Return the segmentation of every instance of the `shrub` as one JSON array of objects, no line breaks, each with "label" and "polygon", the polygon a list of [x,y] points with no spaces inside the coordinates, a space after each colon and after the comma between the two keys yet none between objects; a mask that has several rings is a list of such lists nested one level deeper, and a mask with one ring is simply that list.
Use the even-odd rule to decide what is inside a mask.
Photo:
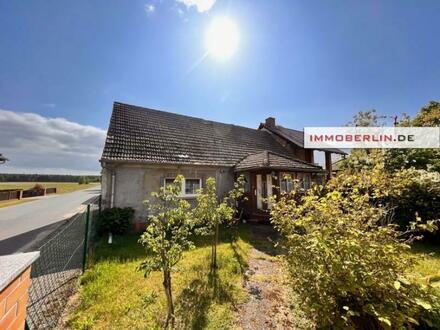
[{"label": "shrub", "polygon": [[[414,220],[416,216],[420,217],[423,221],[440,218],[440,174],[437,172],[429,172],[424,170],[407,169],[398,171],[394,175],[394,183],[402,186],[397,192],[391,191],[388,198],[388,202],[395,207],[395,218],[397,223],[403,228],[407,227],[410,222]],[[440,238],[439,232],[436,234],[437,239]]]},{"label": "shrub", "polygon": [[129,228],[134,215],[134,209],[129,207],[125,208],[120,208],[114,207],[114,208],[103,209],[99,218],[99,232],[102,234],[110,232],[117,235],[124,234]]},{"label": "shrub", "polygon": [[36,183],[33,187],[32,189],[37,190],[44,190],[45,188],[42,184],[38,183]]},{"label": "shrub", "polygon": [[[340,175],[329,182],[325,188],[329,191],[338,191],[345,196],[356,190],[360,193],[370,195],[370,202],[374,205],[385,205],[392,209],[394,213],[393,221],[399,225],[403,231],[408,225],[417,218],[421,219],[423,223],[440,217],[440,174],[437,172],[431,172],[424,170],[418,170],[413,168],[396,170],[391,172],[386,171],[386,156],[380,151],[358,151],[349,157],[345,163],[348,165]],[[437,232],[435,236],[437,240],[440,239],[440,234]],[[434,235],[427,235],[431,237]]]},{"label": "shrub", "polygon": [[[390,224],[390,210],[382,205],[363,187],[357,187],[352,181],[352,189],[347,189],[342,192],[335,190],[325,190],[321,187],[316,187],[308,192],[299,202],[285,195],[275,202],[271,212],[272,220],[276,227],[285,237],[286,254],[285,259],[292,290],[298,294],[304,311],[309,317],[315,319],[318,327],[375,329],[382,328],[411,328],[424,322],[429,325],[432,319],[440,320],[438,300],[429,287],[412,283],[408,280],[406,272],[414,265],[415,259],[408,254],[409,244],[414,238],[411,233],[419,224],[415,224],[405,233],[400,232],[397,226]],[[430,221],[424,228],[432,229],[436,226]],[[330,186],[337,184],[331,181]],[[346,185],[351,180],[345,180]]]}]

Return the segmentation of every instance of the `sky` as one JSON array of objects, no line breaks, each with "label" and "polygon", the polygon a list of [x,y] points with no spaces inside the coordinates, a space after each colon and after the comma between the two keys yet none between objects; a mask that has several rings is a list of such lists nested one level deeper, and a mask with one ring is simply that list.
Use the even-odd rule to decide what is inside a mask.
[{"label": "sky", "polygon": [[[0,0],[0,152],[12,160],[0,168],[0,172],[63,173],[77,174],[98,173],[100,156],[114,101],[122,102],[255,128],[268,116],[272,116],[283,126],[300,129],[306,126],[343,126],[359,111],[374,109],[385,115],[414,114],[431,100],[440,100],[440,27],[438,23],[440,1],[389,0],[275,1],[249,0],[74,0],[15,1]],[[233,56],[227,61],[220,61],[207,55],[205,35],[210,23],[218,16],[227,17],[234,21],[239,32],[239,44]]]}]

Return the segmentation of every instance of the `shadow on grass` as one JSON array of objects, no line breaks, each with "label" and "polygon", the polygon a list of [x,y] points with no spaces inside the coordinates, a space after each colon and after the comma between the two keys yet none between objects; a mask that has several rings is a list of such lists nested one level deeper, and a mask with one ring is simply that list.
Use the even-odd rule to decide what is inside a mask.
[{"label": "shadow on grass", "polygon": [[281,238],[279,234],[273,227],[271,224],[256,224],[254,225],[250,225],[250,237],[248,242],[256,249],[267,254],[271,256],[275,256],[279,255],[283,253],[282,249],[275,244],[280,242]]},{"label": "shadow on grass", "polygon": [[179,324],[179,328],[186,329],[204,329],[209,324],[208,320],[210,308],[214,303],[222,305],[228,303],[232,305],[235,311],[237,310],[235,298],[231,292],[234,290],[232,285],[220,279],[217,271],[211,271],[208,275],[201,278],[195,279],[183,290],[176,300],[178,308],[176,315]]},{"label": "shadow on grass", "polygon": [[140,234],[129,234],[121,236],[114,236],[112,245],[107,243],[107,237],[102,237],[98,243],[95,250],[94,255],[94,262],[103,261],[114,261],[123,263],[140,259],[145,258],[146,254],[145,249],[142,245],[138,243],[139,237],[140,239]]},{"label": "shadow on grass", "polygon": [[433,244],[431,243],[420,242],[416,242],[411,245],[411,251],[412,253],[421,254],[428,254],[436,258],[440,258],[440,245]]},{"label": "shadow on grass", "polygon": [[[220,236],[219,245],[227,244],[232,248],[233,257],[238,265],[237,272],[230,270],[226,270],[222,265],[224,262],[223,257],[219,256],[220,269],[207,271],[206,265],[198,265],[197,269],[193,269],[199,274],[197,278],[192,280],[176,299],[177,306],[178,306],[176,314],[180,329],[203,329],[212,323],[210,313],[214,304],[218,306],[223,305],[230,305],[234,311],[237,311],[237,298],[234,294],[236,284],[230,281],[231,271],[235,274],[243,274],[247,268],[246,253],[237,241],[240,239],[247,243],[248,235],[248,229],[241,227],[232,227],[234,228],[223,229]],[[205,247],[211,245],[211,237],[200,238],[196,244],[197,247]]]},{"label": "shadow on grass", "polygon": [[248,264],[246,260],[243,256],[244,252],[234,239],[230,243],[230,245],[234,255],[234,257],[237,261],[239,265],[241,274],[245,274],[246,269],[248,268]]},{"label": "shadow on grass", "polygon": [[[274,229],[270,226],[256,226],[261,228],[253,229],[254,225],[240,225],[232,228],[222,228],[220,232],[219,246],[222,246],[219,258],[220,269],[215,272],[209,272],[208,260],[195,263],[187,270],[182,278],[188,278],[188,282],[183,285],[186,286],[175,291],[176,317],[180,329],[202,329],[214,325],[221,328],[229,321],[224,321],[228,316],[228,310],[237,311],[237,306],[241,297],[241,282],[248,267],[247,256],[251,245],[272,254],[277,252],[273,246]],[[107,245],[107,237],[102,238],[97,247],[94,262],[107,261],[121,263],[145,260],[145,249],[138,242],[141,233],[114,237],[113,245]],[[196,257],[200,258],[200,253],[209,255],[207,250],[197,250],[197,248],[206,248],[211,245],[212,236],[195,237],[196,250],[194,252]]]},{"label": "shadow on grass", "polygon": [[[279,241],[280,237],[271,225],[263,224],[243,224],[236,226],[220,229],[219,244],[229,243],[240,266],[242,274],[248,266],[243,256],[244,252],[237,243],[238,238],[242,240],[246,243],[251,245],[256,249],[273,256],[281,254],[283,252],[279,247],[275,247],[275,243]],[[111,245],[107,243],[107,237],[102,237],[98,243],[93,254],[92,263],[100,261],[107,261],[122,262],[133,261],[145,258],[146,254],[145,248],[138,243],[141,233],[133,233],[125,235],[113,237],[113,242]],[[212,236],[198,236],[193,238],[196,247],[200,248],[210,246],[212,242]]]}]

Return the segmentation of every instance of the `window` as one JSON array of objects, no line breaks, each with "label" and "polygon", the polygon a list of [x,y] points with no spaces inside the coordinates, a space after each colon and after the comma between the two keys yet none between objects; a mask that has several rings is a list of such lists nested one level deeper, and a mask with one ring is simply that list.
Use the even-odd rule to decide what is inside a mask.
[{"label": "window", "polygon": [[294,174],[282,173],[281,176],[280,184],[280,188],[281,192],[288,193],[290,193],[294,188]]},{"label": "window", "polygon": [[250,177],[249,173],[243,173],[245,174],[241,174],[244,178],[244,191],[245,193],[249,193],[250,191]]},{"label": "window", "polygon": [[201,180],[199,179],[185,179],[185,195],[194,195],[196,194],[198,189],[200,189],[201,185]]},{"label": "window", "polygon": [[[181,196],[184,197],[192,197],[196,195],[197,191],[197,190],[201,188],[201,179],[184,179],[184,182],[182,183],[181,192]],[[174,183],[175,178],[165,178],[164,181],[164,186],[166,187]]]},{"label": "window", "polygon": [[172,185],[174,182],[175,178],[166,178],[165,181],[165,187]]},{"label": "window", "polygon": [[310,189],[311,185],[311,178],[309,174],[305,174],[304,176],[303,183],[303,188],[306,189]]},{"label": "window", "polygon": [[311,177],[309,173],[298,173],[298,177],[301,189],[306,190],[310,188],[311,186]]}]

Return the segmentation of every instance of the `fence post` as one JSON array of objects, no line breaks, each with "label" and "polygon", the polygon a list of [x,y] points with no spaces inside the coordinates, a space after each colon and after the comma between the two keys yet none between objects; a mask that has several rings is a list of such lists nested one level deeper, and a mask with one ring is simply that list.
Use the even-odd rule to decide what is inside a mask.
[{"label": "fence post", "polygon": [[88,204],[87,207],[86,217],[85,234],[84,242],[83,261],[83,268],[82,270],[84,274],[84,272],[86,268],[87,257],[88,243],[89,222],[90,218],[90,204]]}]

